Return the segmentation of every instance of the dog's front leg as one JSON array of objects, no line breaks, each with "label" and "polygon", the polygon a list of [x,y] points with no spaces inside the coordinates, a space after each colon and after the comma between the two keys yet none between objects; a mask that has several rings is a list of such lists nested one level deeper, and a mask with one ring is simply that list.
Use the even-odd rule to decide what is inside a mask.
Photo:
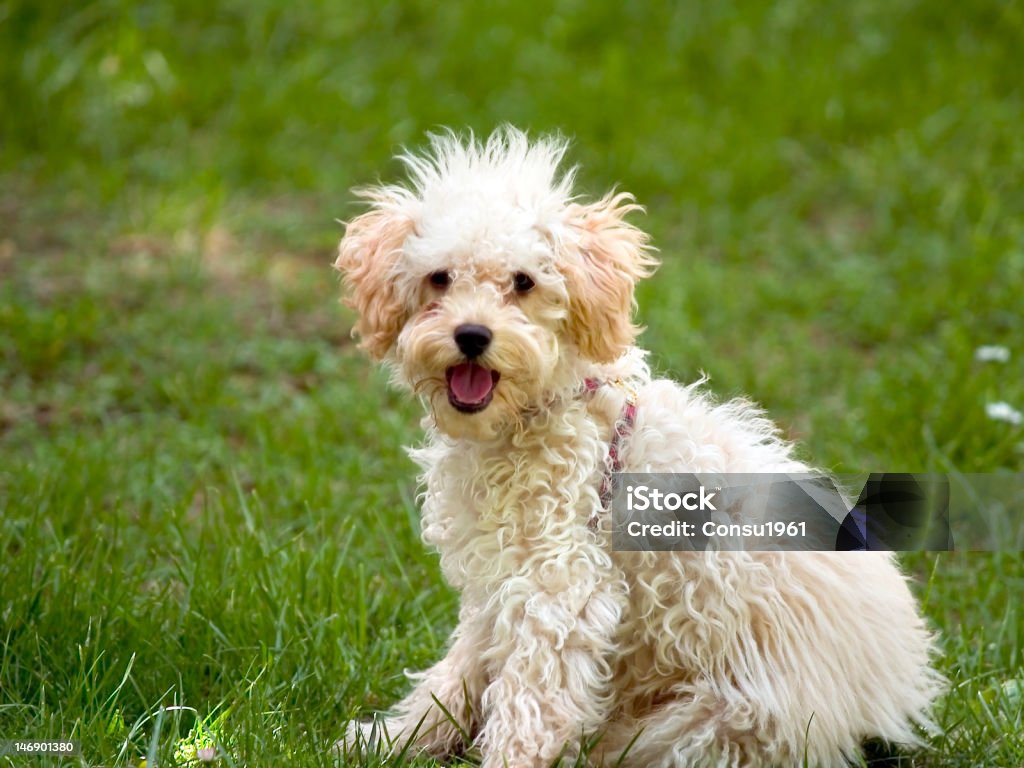
[{"label": "dog's front leg", "polygon": [[575,600],[565,593],[545,592],[543,586],[523,583],[519,600],[506,593],[502,613],[494,629],[495,650],[491,654],[494,677],[483,695],[484,722],[479,741],[483,754],[482,768],[545,768],[562,753],[571,757],[579,749],[580,736],[597,730],[605,722],[611,701],[609,696],[611,639],[620,619],[621,603],[608,583]]},{"label": "dog's front leg", "polygon": [[485,684],[484,671],[480,653],[484,643],[488,642],[489,634],[472,609],[463,605],[459,623],[452,635],[448,652],[443,659],[425,671],[408,675],[416,683],[411,692],[381,721],[352,722],[343,741],[344,748],[351,753],[375,749],[374,741],[385,740],[381,751],[399,752],[412,742],[411,753],[424,752],[440,757],[451,753],[463,746],[464,738],[474,731],[474,717],[478,716],[479,702]]}]

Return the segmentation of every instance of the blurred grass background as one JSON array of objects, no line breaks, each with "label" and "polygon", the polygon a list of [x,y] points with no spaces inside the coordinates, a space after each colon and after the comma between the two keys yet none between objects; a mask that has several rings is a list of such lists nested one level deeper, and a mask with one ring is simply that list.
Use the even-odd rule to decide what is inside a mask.
[{"label": "blurred grass background", "polygon": [[[438,657],[456,606],[417,540],[413,469],[400,447],[417,439],[418,407],[394,394],[352,347],[330,264],[342,220],[355,214],[348,188],[400,173],[393,153],[442,125],[486,134],[500,122],[572,136],[583,190],[594,196],[616,183],[637,195],[665,265],[639,292],[645,342],[659,371],[689,381],[705,370],[722,397],[745,392],[763,403],[814,462],[840,470],[1021,471],[1024,429],[985,415],[995,401],[1024,411],[1024,92],[1024,6],[992,0],[945,4],[923,2],[515,3],[282,3],[265,0],[101,0],[71,4],[5,0],[0,12],[0,737],[79,737],[84,765],[186,764],[189,746],[213,737],[225,764],[322,765],[346,718],[391,703],[405,688],[400,672]],[[938,714],[945,731],[912,765],[1024,765],[1020,601],[1024,565],[1012,554],[908,557],[927,611],[944,639],[941,665],[954,683]],[[977,362],[975,349],[995,343],[1011,350],[1007,363]]]}]

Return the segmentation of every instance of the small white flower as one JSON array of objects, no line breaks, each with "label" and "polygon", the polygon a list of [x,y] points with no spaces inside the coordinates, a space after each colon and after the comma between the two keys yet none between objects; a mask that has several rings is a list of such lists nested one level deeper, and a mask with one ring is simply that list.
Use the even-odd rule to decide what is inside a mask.
[{"label": "small white flower", "polygon": [[199,761],[206,762],[210,762],[216,759],[216,748],[212,746],[197,748],[197,757]]},{"label": "small white flower", "polygon": [[987,417],[993,420],[1005,422],[1017,426],[1024,424],[1024,414],[1006,402],[1000,401],[986,404],[985,408]]},{"label": "small white flower", "polygon": [[981,362],[992,362],[1005,363],[1009,361],[1011,355],[1010,351],[1007,347],[1000,345],[985,345],[977,348],[974,355],[975,360]]}]

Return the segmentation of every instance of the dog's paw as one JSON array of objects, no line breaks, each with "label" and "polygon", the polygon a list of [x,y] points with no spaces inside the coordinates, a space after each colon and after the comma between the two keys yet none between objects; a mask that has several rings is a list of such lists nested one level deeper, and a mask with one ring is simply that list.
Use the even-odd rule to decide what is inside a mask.
[{"label": "dog's paw", "polygon": [[[502,755],[490,755],[484,757],[480,764],[480,768],[548,768],[553,765],[553,761],[539,758],[532,758],[521,756],[518,758],[512,758]],[[562,759],[557,761],[558,766],[565,765],[570,766],[574,764],[572,760],[566,761]]]},{"label": "dog's paw", "polygon": [[357,721],[350,721],[347,726],[343,737],[334,744],[334,751],[344,757],[386,756],[391,750],[393,742],[388,732],[386,723],[382,718],[374,718]]}]

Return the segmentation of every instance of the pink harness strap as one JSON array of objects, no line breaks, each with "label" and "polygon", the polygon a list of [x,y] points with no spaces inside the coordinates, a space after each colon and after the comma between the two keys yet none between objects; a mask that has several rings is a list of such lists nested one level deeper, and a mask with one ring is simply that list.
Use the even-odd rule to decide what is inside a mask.
[{"label": "pink harness strap", "polygon": [[584,381],[585,392],[590,395],[606,384],[610,384],[626,392],[626,401],[615,425],[609,448],[608,459],[608,470],[603,476],[599,491],[600,507],[588,522],[588,528],[595,530],[599,527],[600,515],[609,511],[614,494],[613,475],[622,471],[622,442],[633,432],[638,408],[636,391],[620,379],[615,379],[607,382],[589,378]]}]

